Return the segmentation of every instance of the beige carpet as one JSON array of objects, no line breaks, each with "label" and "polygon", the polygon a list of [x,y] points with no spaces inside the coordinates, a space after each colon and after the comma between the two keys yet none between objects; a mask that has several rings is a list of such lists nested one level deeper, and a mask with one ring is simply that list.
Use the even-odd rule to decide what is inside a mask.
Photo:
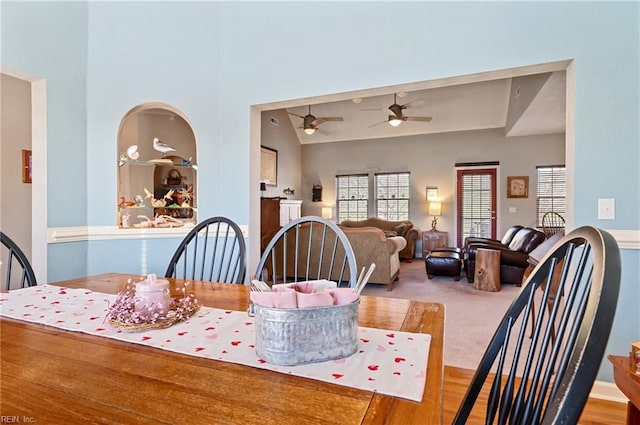
[{"label": "beige carpet", "polygon": [[400,280],[395,282],[393,291],[388,292],[386,286],[372,284],[366,286],[362,294],[375,296],[399,298],[436,302],[444,304],[446,313],[445,326],[445,364],[470,369],[476,368],[488,344],[504,313],[521,288],[511,285],[503,285],[500,292],[488,292],[474,289],[472,284],[467,283],[464,273],[459,283],[450,277],[435,277],[430,281],[426,275],[424,261],[416,258],[412,263],[401,262]]}]

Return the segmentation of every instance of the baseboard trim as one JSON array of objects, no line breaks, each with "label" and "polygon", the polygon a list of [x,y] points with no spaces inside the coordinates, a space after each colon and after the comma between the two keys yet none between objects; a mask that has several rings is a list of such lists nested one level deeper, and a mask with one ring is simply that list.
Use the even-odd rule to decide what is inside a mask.
[{"label": "baseboard trim", "polygon": [[627,397],[623,394],[617,386],[613,383],[602,381],[595,381],[595,382],[590,393],[590,398],[600,399],[615,402],[622,403],[626,404],[628,401]]}]

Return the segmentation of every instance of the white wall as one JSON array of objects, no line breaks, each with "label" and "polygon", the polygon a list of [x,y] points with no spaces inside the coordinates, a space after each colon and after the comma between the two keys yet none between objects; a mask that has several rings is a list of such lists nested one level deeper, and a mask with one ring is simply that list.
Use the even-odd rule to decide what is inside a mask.
[{"label": "white wall", "polygon": [[22,150],[31,150],[31,83],[0,73],[1,116],[0,125],[0,138],[1,142],[0,151],[1,170],[0,177],[1,186],[0,205],[0,229],[10,237],[25,253],[31,260],[31,215],[32,201],[31,194],[32,184],[23,183],[22,172]]}]

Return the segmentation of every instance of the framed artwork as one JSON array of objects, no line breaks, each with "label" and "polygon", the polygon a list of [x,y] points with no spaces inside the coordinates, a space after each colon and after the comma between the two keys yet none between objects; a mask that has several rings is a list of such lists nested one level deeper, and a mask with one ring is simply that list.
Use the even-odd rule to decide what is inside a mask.
[{"label": "framed artwork", "polygon": [[528,190],[529,176],[507,176],[507,198],[528,198]]},{"label": "framed artwork", "polygon": [[22,179],[23,183],[27,183],[32,184],[32,150],[22,150]]},{"label": "framed artwork", "polygon": [[426,198],[427,202],[434,202],[438,201],[438,188],[436,187],[427,187],[426,190]]},{"label": "framed artwork", "polygon": [[268,185],[277,186],[277,150],[261,146],[261,166],[260,181]]}]

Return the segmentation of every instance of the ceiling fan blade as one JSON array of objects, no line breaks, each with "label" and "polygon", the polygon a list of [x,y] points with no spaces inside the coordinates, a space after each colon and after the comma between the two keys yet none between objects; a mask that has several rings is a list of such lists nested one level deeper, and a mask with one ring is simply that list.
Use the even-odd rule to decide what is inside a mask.
[{"label": "ceiling fan blade", "polygon": [[416,106],[426,103],[426,100],[422,98],[420,98],[406,103],[402,105],[403,107]]},{"label": "ceiling fan blade", "polygon": [[343,121],[343,117],[319,117],[314,120],[311,123],[312,126],[316,126],[321,124],[325,122],[334,121]]},{"label": "ceiling fan blade", "polygon": [[411,121],[428,122],[432,121],[432,117],[418,117],[420,116],[413,117],[407,116],[409,117],[404,117],[404,120],[407,121]]},{"label": "ceiling fan blade", "polygon": [[299,115],[291,112],[288,112],[288,114],[298,117],[302,119],[304,119],[304,116]]},{"label": "ceiling fan blade", "polygon": [[386,120],[384,121],[383,121],[373,124],[367,127],[370,128],[383,124],[389,122]]},{"label": "ceiling fan blade", "polygon": [[384,109],[382,108],[361,108],[357,110],[361,111],[381,111]]},{"label": "ceiling fan blade", "polygon": [[316,127],[315,132],[325,136],[328,136],[330,133],[325,130],[318,128],[317,129]]}]

